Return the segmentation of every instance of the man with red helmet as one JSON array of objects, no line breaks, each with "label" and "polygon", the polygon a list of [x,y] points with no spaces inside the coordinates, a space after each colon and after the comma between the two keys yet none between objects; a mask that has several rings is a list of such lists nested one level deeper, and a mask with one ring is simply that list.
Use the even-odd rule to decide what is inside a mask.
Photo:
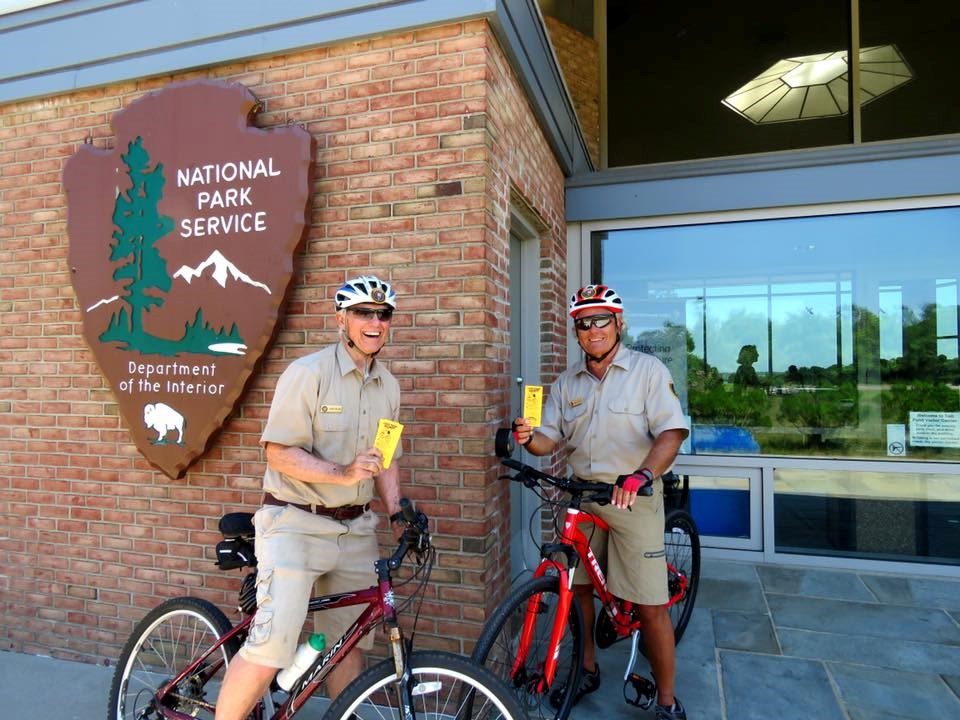
[{"label": "man with red helmet", "polygon": [[[545,405],[542,425],[535,431],[526,418],[516,418],[514,428],[516,440],[535,456],[549,455],[563,442],[574,474],[583,480],[615,483],[610,507],[594,506],[589,511],[609,523],[610,535],[595,528],[590,545],[600,561],[606,563],[609,591],[638,606],[643,625],[643,637],[657,685],[656,720],[686,720],[685,710],[674,695],[675,653],[673,629],[665,604],[668,598],[663,528],[664,514],[661,475],[670,469],[689,430],[668,369],[658,358],[622,346],[624,323],[622,298],[610,287],[598,284],[584,286],[572,296],[568,307],[578,344],[586,357],[556,378]],[[575,691],[574,702],[599,687],[600,679],[592,631],[584,637],[584,665],[580,687]],[[574,590],[588,629],[593,628],[595,617],[593,590],[584,570],[578,566],[574,579]],[[638,495],[638,491],[652,483],[652,496]]]}]

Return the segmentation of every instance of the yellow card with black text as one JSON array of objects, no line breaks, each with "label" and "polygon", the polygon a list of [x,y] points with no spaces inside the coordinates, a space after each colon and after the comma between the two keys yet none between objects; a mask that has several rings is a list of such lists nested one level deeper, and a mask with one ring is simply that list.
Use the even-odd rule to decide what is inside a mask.
[{"label": "yellow card with black text", "polygon": [[387,419],[381,418],[378,423],[378,428],[375,440],[375,447],[381,451],[383,455],[384,461],[383,465],[384,469],[389,468],[394,454],[400,439],[402,431],[404,426],[400,423]]},{"label": "yellow card with black text", "polygon": [[541,426],[543,392],[543,386],[533,385],[525,385],[524,392],[523,417],[527,418],[530,422],[531,426],[537,427]]}]

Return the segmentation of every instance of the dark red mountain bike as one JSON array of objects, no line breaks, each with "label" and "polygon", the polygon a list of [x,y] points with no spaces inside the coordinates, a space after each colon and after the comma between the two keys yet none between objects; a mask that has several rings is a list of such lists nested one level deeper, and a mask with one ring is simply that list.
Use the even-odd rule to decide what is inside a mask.
[{"label": "dark red mountain bike", "polygon": [[[357,621],[307,668],[286,693],[274,683],[249,716],[255,720],[285,720],[293,717],[318,690],[329,673],[365,635],[382,624],[386,630],[392,657],[363,672],[331,703],[322,720],[366,718],[415,720],[527,720],[514,695],[489,671],[467,658],[444,652],[412,651],[398,624],[398,612],[421,599],[435,557],[425,516],[404,499],[401,508],[406,528],[394,554],[375,563],[378,585],[346,593],[310,598],[309,612],[355,605],[365,606]],[[245,639],[256,615],[255,568],[242,581],[238,606],[242,619],[235,627],[213,603],[193,596],[169,599],[150,611],[133,631],[119,657],[111,687],[107,720],[188,720],[214,717],[218,692],[228,664]],[[223,570],[256,565],[251,513],[230,513],[221,519],[220,528],[225,538],[218,546],[218,564]],[[409,553],[416,557],[416,568],[410,580],[420,580],[413,594],[397,607],[393,576]]]}]

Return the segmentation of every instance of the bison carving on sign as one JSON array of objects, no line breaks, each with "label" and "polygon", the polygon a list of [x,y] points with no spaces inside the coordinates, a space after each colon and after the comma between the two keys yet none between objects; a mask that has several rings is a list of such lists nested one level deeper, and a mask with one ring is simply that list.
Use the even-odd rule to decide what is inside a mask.
[{"label": "bison carving on sign", "polygon": [[144,406],[143,417],[145,426],[149,429],[153,429],[158,433],[158,437],[152,441],[155,445],[165,443],[167,434],[172,430],[176,430],[178,434],[176,442],[179,446],[183,444],[183,434],[185,423],[184,416],[165,403],[149,403]]}]

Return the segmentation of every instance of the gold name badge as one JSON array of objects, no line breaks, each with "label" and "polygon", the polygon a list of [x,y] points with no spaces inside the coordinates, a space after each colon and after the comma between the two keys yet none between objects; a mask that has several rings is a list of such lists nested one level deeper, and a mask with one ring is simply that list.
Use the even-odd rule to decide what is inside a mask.
[{"label": "gold name badge", "polygon": [[343,405],[320,405],[320,413],[343,413]]},{"label": "gold name badge", "polygon": [[579,398],[569,401],[570,408],[571,407],[577,407],[583,403],[583,400]]}]

